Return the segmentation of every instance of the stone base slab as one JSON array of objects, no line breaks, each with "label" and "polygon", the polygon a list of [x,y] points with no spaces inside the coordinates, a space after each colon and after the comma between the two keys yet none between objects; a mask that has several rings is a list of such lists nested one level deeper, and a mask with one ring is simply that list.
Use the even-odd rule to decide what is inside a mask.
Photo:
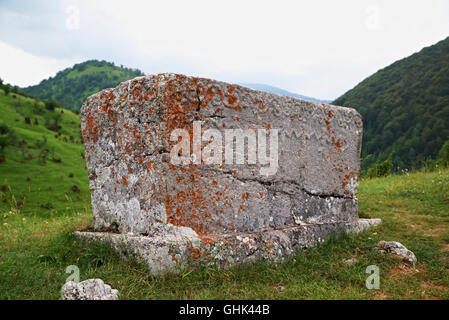
[{"label": "stone base slab", "polygon": [[324,241],[327,237],[344,232],[361,232],[372,226],[381,225],[381,219],[359,219],[353,222],[343,222],[312,224],[307,224],[280,229],[274,229],[244,234],[231,234],[209,237],[202,237],[186,232],[175,232],[154,236],[146,236],[129,233],[123,234],[104,232],[84,232],[76,231],[75,234],[79,239],[89,241],[103,241],[107,242],[124,257],[131,256],[143,262],[148,266],[150,274],[156,275],[171,272],[175,272],[187,267],[196,267],[202,265],[216,265],[220,267],[227,267],[234,264],[260,259],[274,261],[279,261],[300,249],[310,247]]}]

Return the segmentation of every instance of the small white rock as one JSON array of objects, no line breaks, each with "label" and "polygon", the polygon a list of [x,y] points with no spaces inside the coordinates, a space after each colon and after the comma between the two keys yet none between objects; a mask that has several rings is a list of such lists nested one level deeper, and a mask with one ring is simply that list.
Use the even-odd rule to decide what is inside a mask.
[{"label": "small white rock", "polygon": [[392,253],[397,255],[398,256],[402,257],[403,261],[408,264],[414,266],[416,265],[417,259],[414,253],[405,247],[405,246],[398,242],[394,241],[381,241],[376,244],[376,246],[377,250],[382,253]]},{"label": "small white rock", "polygon": [[119,291],[115,289],[112,289],[110,285],[105,284],[101,279],[89,279],[84,281],[77,283],[70,281],[64,284],[61,290],[61,300],[118,300]]},{"label": "small white rock", "polygon": [[349,266],[354,264],[358,262],[358,259],[354,258],[350,258],[348,259],[344,259],[343,262],[345,265]]}]

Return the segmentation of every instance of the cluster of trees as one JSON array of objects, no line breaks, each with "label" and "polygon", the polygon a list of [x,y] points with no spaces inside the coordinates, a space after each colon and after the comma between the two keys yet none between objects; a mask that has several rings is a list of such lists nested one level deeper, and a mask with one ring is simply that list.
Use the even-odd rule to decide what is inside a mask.
[{"label": "cluster of trees", "polygon": [[[443,145],[438,154],[436,159],[428,158],[424,161],[418,166],[415,166],[415,168],[423,169],[429,171],[433,171],[441,167],[445,168],[449,167],[449,139]],[[370,178],[387,176],[395,172],[392,159],[395,152],[393,150],[386,160],[382,162],[377,162],[371,167],[367,170],[361,172],[362,177],[368,177]]]},{"label": "cluster of trees", "polygon": [[39,102],[43,102],[46,108],[47,109],[51,111],[55,110],[56,108],[60,108],[62,107],[61,103],[56,100],[53,96],[50,96],[49,99],[41,101],[41,100],[35,98],[30,95],[29,95],[17,86],[13,86],[9,84],[4,83],[4,82],[0,77],[0,87],[3,91],[5,96],[7,96],[11,93],[26,97],[35,99],[35,105],[39,104]]},{"label": "cluster of trees", "polygon": [[5,149],[16,141],[16,137],[14,132],[9,126],[4,123],[0,123],[0,162],[6,161],[5,160],[5,158],[4,153]]},{"label": "cluster of trees", "polygon": [[62,105],[52,97],[49,99],[44,101],[45,108],[48,110],[53,111],[57,108],[62,108]]},{"label": "cluster of trees", "polygon": [[1,88],[6,96],[7,96],[11,93],[15,94],[19,94],[28,97],[28,95],[21,89],[17,86],[15,86],[5,83],[0,77],[0,90]]},{"label": "cluster of trees", "polygon": [[436,160],[440,151],[445,143],[449,138],[449,38],[432,46],[428,47],[377,72],[334,101],[333,104],[354,108],[360,112],[363,117],[364,127],[362,154],[362,168],[366,170],[386,161],[391,157],[393,170],[421,167],[431,159]]},{"label": "cluster of trees", "polygon": [[48,99],[53,98],[60,102],[65,109],[78,110],[87,97],[103,89],[117,86],[119,83],[129,79],[144,75],[140,70],[116,66],[112,63],[104,61],[91,60],[72,66],[74,67],[65,69],[57,73],[56,76],[42,81],[37,85],[25,88],[24,91],[30,95],[42,99]]}]

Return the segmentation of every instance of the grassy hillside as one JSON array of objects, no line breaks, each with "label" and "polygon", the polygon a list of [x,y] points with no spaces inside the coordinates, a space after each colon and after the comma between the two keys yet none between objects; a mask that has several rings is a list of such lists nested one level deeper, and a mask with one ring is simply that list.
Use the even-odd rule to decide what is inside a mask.
[{"label": "grassy hillside", "polygon": [[112,63],[104,61],[90,60],[73,66],[72,68],[68,68],[57,73],[55,77],[44,80],[37,85],[24,88],[24,92],[34,97],[41,99],[48,99],[52,97],[62,103],[63,107],[73,110],[79,110],[82,104],[87,97],[103,89],[117,86],[121,82],[135,77],[145,75],[139,70],[116,66]]},{"label": "grassy hillside", "polygon": [[78,212],[87,212],[90,202],[87,173],[83,157],[84,151],[80,135],[80,121],[79,116],[70,111],[58,108],[52,111],[48,110],[43,102],[10,93],[7,97],[0,89],[0,128],[7,128],[8,133],[2,134],[0,138],[8,137],[10,143],[4,149],[0,158],[0,210],[5,214],[19,214],[24,217],[48,217],[73,215]]},{"label": "grassy hillside", "polygon": [[449,38],[440,42],[408,57],[398,61],[374,74],[334,101],[333,104],[356,108],[362,115],[364,120],[364,131],[362,151],[363,165],[365,169],[372,166],[375,162],[385,160],[393,150],[396,151],[393,157],[394,166],[402,168],[420,165],[422,161],[429,157],[435,158],[442,146],[449,138]]}]

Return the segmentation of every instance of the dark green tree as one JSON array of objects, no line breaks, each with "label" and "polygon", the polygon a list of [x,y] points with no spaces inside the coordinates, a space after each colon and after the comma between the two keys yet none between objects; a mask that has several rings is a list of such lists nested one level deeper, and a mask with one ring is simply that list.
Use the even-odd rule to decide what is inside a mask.
[{"label": "dark green tree", "polygon": [[449,140],[447,140],[443,145],[438,155],[438,159],[441,164],[445,166],[449,166]]},{"label": "dark green tree", "polygon": [[6,85],[3,85],[2,89],[4,90],[5,94],[5,96],[9,96],[8,95],[11,90],[11,88],[9,84],[4,84]]},{"label": "dark green tree", "polygon": [[45,103],[46,110],[47,109],[51,111],[54,111],[56,108],[60,108],[61,106],[53,97],[43,103]]},{"label": "dark green tree", "polygon": [[12,131],[7,125],[3,123],[4,124],[0,124],[0,155],[3,156],[5,148],[10,145],[13,144],[16,139],[13,129]]}]

